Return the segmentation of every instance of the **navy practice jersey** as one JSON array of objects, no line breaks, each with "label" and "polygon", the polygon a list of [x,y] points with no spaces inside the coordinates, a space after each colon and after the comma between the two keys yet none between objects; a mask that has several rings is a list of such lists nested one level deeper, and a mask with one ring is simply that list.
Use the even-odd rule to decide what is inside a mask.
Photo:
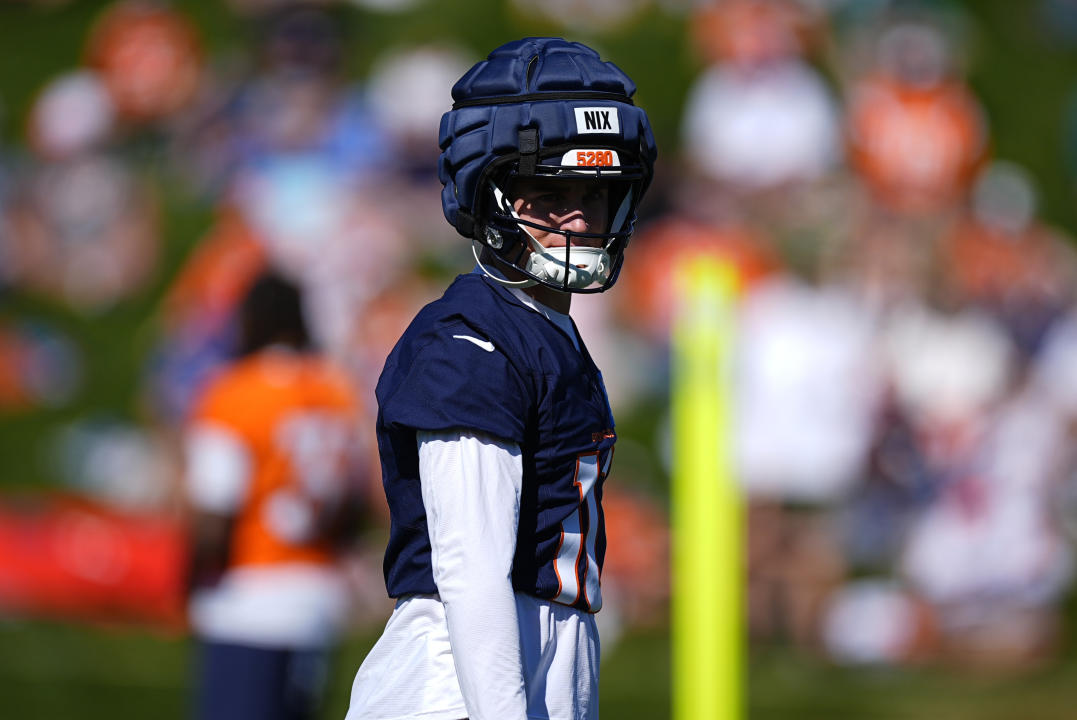
[{"label": "navy practice jersey", "polygon": [[514,590],[596,613],[601,606],[599,577],[605,550],[604,521],[601,506],[602,484],[611,463],[615,441],[614,424],[601,376],[580,340],[580,352],[560,328],[520,302],[511,292],[481,274],[460,275],[442,297],[421,310],[389,356],[376,389],[379,406],[377,429],[384,487],[391,513],[390,537],[383,568],[390,597],[438,592],[432,575],[430,542],[420,486],[416,431],[472,430],[502,438],[521,447],[523,469],[520,517],[512,576]]}]

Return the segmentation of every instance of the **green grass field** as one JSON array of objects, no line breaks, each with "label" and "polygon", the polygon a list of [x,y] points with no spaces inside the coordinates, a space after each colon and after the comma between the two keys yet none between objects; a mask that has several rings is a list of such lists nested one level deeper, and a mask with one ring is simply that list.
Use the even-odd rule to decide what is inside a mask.
[{"label": "green grass field", "polygon": [[[0,717],[18,720],[177,720],[188,717],[189,640],[138,630],[37,622],[8,622],[0,626]],[[1011,678],[987,677],[929,669],[872,671],[839,669],[780,650],[756,651],[750,665],[747,717],[756,720],[1067,720],[1077,717],[1077,659],[1071,659],[1047,671]],[[627,636],[603,661],[601,713],[606,719],[653,720],[670,717],[670,656],[667,634],[661,630]],[[350,638],[341,649],[334,665],[324,718],[344,718],[353,673],[376,635],[372,633]]]}]

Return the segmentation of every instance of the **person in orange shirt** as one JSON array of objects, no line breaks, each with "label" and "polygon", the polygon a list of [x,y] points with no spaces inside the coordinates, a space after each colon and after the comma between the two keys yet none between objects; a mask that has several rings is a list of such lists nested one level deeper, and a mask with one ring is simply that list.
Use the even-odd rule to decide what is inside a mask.
[{"label": "person in orange shirt", "polygon": [[879,41],[877,62],[850,88],[846,119],[851,164],[882,207],[901,214],[930,214],[949,210],[964,197],[988,154],[989,134],[983,107],[965,80],[959,75],[948,38],[940,29],[928,23],[901,23],[888,30]]},{"label": "person in orange shirt", "polygon": [[359,494],[355,437],[358,403],[350,381],[311,348],[298,289],[276,274],[258,277],[240,307],[238,358],[210,379],[197,398],[185,435],[186,470],[185,488],[190,507],[189,621],[201,647],[194,714],[201,719],[301,720],[312,716],[320,700],[328,655],[347,613],[347,591],[335,562],[341,541],[355,529]]}]

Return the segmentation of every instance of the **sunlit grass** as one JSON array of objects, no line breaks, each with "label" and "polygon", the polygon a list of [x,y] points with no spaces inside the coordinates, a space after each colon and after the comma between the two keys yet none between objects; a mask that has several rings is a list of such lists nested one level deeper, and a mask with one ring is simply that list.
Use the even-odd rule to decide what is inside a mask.
[{"label": "sunlit grass", "polygon": [[[937,668],[864,670],[837,668],[819,660],[780,649],[754,650],[750,665],[748,699],[750,720],[1067,720],[1077,716],[1077,660],[1069,659],[1045,671],[1009,677],[988,676]],[[188,718],[190,641],[183,637],[128,628],[105,628],[41,622],[0,624],[0,698],[4,699],[2,717],[35,720],[132,720],[151,717],[157,720]],[[670,716],[670,653],[666,631],[657,629],[628,635],[605,655],[602,670],[602,717],[622,720],[659,720]],[[346,712],[352,676],[377,634],[374,629],[349,638],[337,654],[322,718],[341,720]]]}]

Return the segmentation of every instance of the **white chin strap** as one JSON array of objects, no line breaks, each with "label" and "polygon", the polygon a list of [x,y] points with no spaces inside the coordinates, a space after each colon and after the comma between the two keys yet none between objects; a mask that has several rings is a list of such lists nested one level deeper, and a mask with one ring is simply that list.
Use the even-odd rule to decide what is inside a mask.
[{"label": "white chin strap", "polygon": [[[582,246],[547,248],[534,238],[528,226],[521,223],[519,226],[527,236],[532,252],[527,261],[525,270],[540,279],[571,289],[585,289],[594,284],[603,285],[608,280],[612,265],[609,255],[604,248]],[[519,216],[511,206],[504,202],[503,192],[495,184],[491,183],[496,202],[499,206],[507,208],[514,218],[520,220]],[[519,287],[527,287],[537,284],[533,279],[510,284]],[[487,275],[491,275],[480,263],[479,265]],[[569,282],[565,283],[566,268]],[[510,281],[502,281],[508,285]]]}]

